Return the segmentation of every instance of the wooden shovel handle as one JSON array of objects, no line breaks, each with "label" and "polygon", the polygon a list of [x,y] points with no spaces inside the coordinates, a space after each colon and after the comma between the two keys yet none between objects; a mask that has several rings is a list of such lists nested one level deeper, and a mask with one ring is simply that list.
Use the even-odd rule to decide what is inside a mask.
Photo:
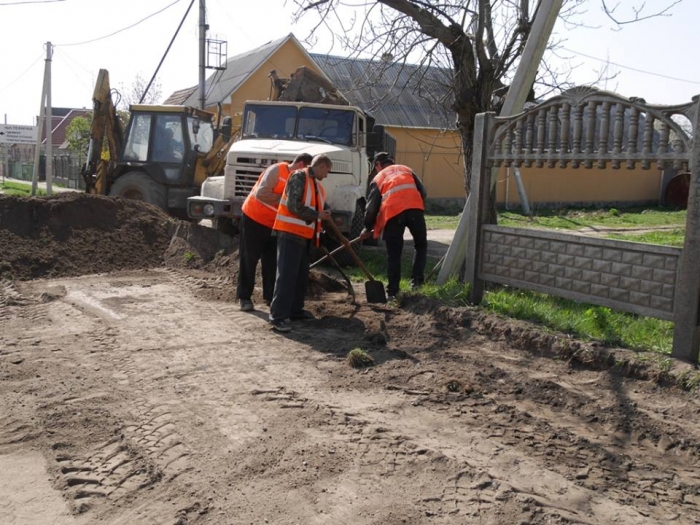
[{"label": "wooden shovel handle", "polygon": [[[310,268],[314,268],[334,255],[346,247],[342,245],[338,247],[327,253],[319,259],[313,262],[310,266]],[[360,236],[348,242],[351,246],[363,240],[361,236]]]},{"label": "wooden shovel handle", "polygon": [[351,256],[360,267],[366,275],[371,282],[376,280],[371,274],[362,261],[352,248],[351,244],[340,231],[335,223],[331,219],[326,221],[325,222],[331,231],[334,235],[343,245],[347,249]]}]

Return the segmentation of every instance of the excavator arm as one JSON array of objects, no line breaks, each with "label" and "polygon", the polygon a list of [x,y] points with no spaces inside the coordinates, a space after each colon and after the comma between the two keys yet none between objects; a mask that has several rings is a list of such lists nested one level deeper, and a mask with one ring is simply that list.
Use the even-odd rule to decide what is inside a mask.
[{"label": "excavator arm", "polygon": [[[218,132],[217,137],[212,147],[207,154],[198,161],[195,174],[195,185],[200,186],[208,178],[212,176],[222,175],[224,172],[224,167],[226,163],[226,155],[230,147],[237,138],[240,132],[240,122],[234,124],[230,117],[225,117],[223,127],[217,125]],[[214,119],[218,122],[219,118]]]},{"label": "excavator arm", "polygon": [[[100,69],[93,96],[93,113],[86,162],[81,172],[85,181],[87,193],[106,194],[108,189],[107,184],[109,175],[114,168],[123,142],[123,131],[112,98],[108,70]],[[103,158],[103,146],[106,136],[108,151],[108,158]]]}]

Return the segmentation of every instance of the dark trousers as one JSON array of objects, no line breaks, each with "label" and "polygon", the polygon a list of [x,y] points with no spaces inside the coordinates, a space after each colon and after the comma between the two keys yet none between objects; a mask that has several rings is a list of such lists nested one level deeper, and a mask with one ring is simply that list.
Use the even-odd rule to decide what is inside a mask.
[{"label": "dark trousers", "polygon": [[310,258],[310,241],[300,242],[296,239],[280,236],[277,240],[277,271],[273,298],[270,307],[270,321],[284,320],[303,311],[308,282]]},{"label": "dark trousers", "polygon": [[413,238],[414,246],[413,264],[411,277],[413,286],[418,286],[424,283],[424,272],[427,261],[427,230],[423,211],[418,209],[408,209],[387,221],[382,235],[386,245],[388,258],[387,265],[388,281],[387,294],[394,296],[398,293],[401,276],[401,256],[404,242],[403,238],[406,227],[408,228]]},{"label": "dark trousers", "polygon": [[243,214],[240,222],[239,269],[237,292],[238,299],[250,299],[253,292],[258,261],[261,262],[263,297],[266,302],[272,301],[276,273],[277,239],[272,233],[272,229],[257,222]]}]

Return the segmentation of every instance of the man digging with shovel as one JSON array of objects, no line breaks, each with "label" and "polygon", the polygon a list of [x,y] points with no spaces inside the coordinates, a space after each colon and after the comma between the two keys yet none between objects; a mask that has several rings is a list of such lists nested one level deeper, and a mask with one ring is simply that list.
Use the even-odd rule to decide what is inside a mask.
[{"label": "man digging with shovel", "polygon": [[261,264],[263,299],[269,305],[272,300],[276,273],[277,241],[272,230],[276,217],[280,200],[289,174],[308,166],[313,159],[309,153],[301,153],[291,163],[281,162],[269,166],[260,176],[243,204],[240,224],[239,269],[237,293],[241,311],[252,311],[254,307],[251,297],[253,292],[257,265],[260,260]]},{"label": "man digging with shovel", "polygon": [[325,208],[325,191],[319,182],[326,178],[332,167],[332,162],[327,155],[321,154],[314,157],[309,167],[292,173],[287,181],[273,227],[277,238],[277,270],[273,297],[270,307],[269,320],[274,330],[280,332],[288,332],[292,329],[288,320],[300,320],[313,318],[312,314],[304,309],[304,305],[308,281],[311,245],[319,246],[322,229],[322,221],[331,219],[331,211]]},{"label": "man digging with shovel", "polygon": [[408,228],[414,240],[414,253],[411,280],[413,290],[424,283],[424,272],[427,260],[427,230],[424,216],[426,191],[423,185],[412,169],[407,166],[395,164],[393,159],[386,152],[380,152],[374,156],[374,166],[378,172],[371,183],[365,215],[365,228],[361,234],[362,239],[370,238],[374,229],[374,237],[378,238],[383,235],[387,250],[387,269],[388,279],[387,294],[390,301],[398,294],[401,275],[401,259],[404,230]]}]

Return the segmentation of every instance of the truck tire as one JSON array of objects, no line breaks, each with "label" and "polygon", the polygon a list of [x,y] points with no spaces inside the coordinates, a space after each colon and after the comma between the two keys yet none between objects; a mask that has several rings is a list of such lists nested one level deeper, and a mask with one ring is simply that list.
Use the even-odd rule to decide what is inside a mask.
[{"label": "truck tire", "polygon": [[[364,228],[364,207],[361,201],[356,202],[356,209],[351,224],[351,228],[348,240],[352,240],[358,237]],[[334,257],[340,266],[356,266],[356,263],[353,257],[349,254],[347,250],[343,250],[334,255]],[[358,242],[351,247],[358,256],[363,242]],[[341,244],[334,239],[330,239],[330,243],[334,246],[328,246],[329,251]]]},{"label": "truck tire", "polygon": [[239,232],[239,227],[238,220],[234,220],[230,218],[226,217],[219,217],[221,218],[212,219],[212,227],[221,233],[230,236],[236,236]]},{"label": "truck tire", "polygon": [[157,206],[167,211],[167,190],[165,186],[155,181],[145,173],[141,172],[128,172],[117,179],[112,185],[110,189],[109,195],[135,200],[143,201]]}]

